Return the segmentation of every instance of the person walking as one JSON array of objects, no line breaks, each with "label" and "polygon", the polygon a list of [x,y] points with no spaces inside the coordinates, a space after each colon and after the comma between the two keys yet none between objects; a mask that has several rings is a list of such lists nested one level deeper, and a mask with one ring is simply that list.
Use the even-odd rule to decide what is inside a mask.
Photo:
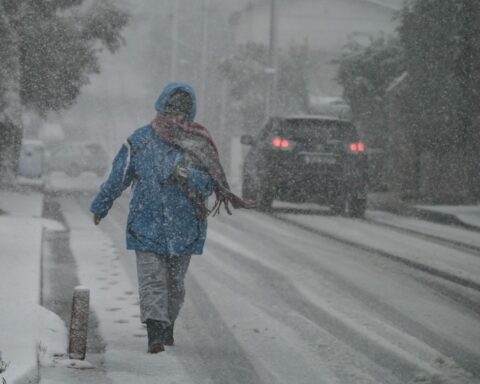
[{"label": "person walking", "polygon": [[[207,129],[194,121],[196,109],[196,100],[193,88],[186,83],[171,83],[166,86],[155,103],[156,117],[150,124],[136,130],[121,147],[113,162],[111,172],[90,206],[95,226],[107,215],[114,202],[127,187],[132,186],[132,194],[126,228],[127,248],[136,252],[137,271],[139,288],[141,321],[147,325],[148,353],[157,353],[174,344],[174,325],[184,301],[185,293],[184,280],[192,255],[202,254],[207,232],[207,218],[211,213],[218,214],[222,206],[231,214],[230,204],[233,208],[253,208],[255,204],[243,200],[231,192],[214,142]],[[208,209],[207,200],[214,192],[216,198],[212,209]]]}]

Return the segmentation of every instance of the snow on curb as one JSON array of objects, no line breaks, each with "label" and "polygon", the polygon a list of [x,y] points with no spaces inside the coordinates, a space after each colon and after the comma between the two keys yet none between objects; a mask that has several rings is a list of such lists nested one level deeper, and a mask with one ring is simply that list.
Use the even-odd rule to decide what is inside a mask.
[{"label": "snow on curb", "polygon": [[403,4],[402,0],[367,0],[368,2],[396,11],[398,11],[402,9]]},{"label": "snow on curb", "polygon": [[471,229],[475,229],[480,230],[480,206],[476,205],[472,206],[446,206],[438,205],[436,206],[418,205],[414,207],[422,212],[433,214],[442,215],[447,218],[451,218],[451,221]]},{"label": "snow on curb", "polygon": [[50,193],[91,192],[98,190],[98,188],[102,181],[102,179],[92,173],[84,173],[77,177],[71,177],[59,172],[54,172],[46,177],[45,190]]},{"label": "snow on curb", "polygon": [[[0,191],[0,208],[8,214],[0,216],[0,242],[2,246],[2,256],[0,272],[0,301],[2,305],[0,320],[0,349],[3,360],[9,364],[3,375],[8,384],[37,378],[38,362],[49,364],[53,361],[54,355],[66,353],[67,333],[64,322],[55,314],[40,306],[42,234],[45,222],[41,219],[43,196],[38,193],[24,194]],[[46,225],[57,230],[61,230],[61,225],[48,221]]]}]

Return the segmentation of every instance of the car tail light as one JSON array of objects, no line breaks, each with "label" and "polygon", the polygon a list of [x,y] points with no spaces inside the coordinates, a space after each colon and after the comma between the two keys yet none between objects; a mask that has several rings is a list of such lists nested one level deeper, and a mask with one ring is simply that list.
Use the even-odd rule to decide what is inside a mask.
[{"label": "car tail light", "polygon": [[349,149],[351,153],[360,153],[365,152],[366,148],[364,143],[360,142],[355,142],[357,143],[352,143],[349,145]]},{"label": "car tail light", "polygon": [[285,149],[289,149],[290,145],[290,142],[286,139],[284,139],[280,137],[274,137],[272,140],[272,145],[274,148]]}]

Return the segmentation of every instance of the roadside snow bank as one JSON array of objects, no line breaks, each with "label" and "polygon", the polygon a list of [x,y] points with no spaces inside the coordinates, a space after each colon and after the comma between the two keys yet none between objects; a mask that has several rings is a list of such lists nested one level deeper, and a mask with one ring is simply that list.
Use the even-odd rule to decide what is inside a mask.
[{"label": "roadside snow bank", "polygon": [[469,225],[480,228],[480,205],[460,206],[456,206],[440,205],[436,206],[426,205],[417,205],[418,208],[431,211],[438,212],[455,216],[462,222]]},{"label": "roadside snow bank", "polygon": [[[19,380],[34,379],[37,374],[38,360],[48,365],[55,354],[62,354],[66,353],[67,337],[67,331],[64,323],[58,316],[40,306],[41,286],[41,266],[42,232],[45,224],[41,218],[43,196],[37,193],[25,194],[0,191],[0,209],[7,214],[0,215],[0,235],[1,253],[0,276],[0,349],[3,360],[9,363],[7,370],[2,374],[8,383],[13,384]],[[54,227],[49,221],[48,226]],[[55,229],[61,228],[56,224]]]},{"label": "roadside snow bank", "polygon": [[45,186],[45,190],[52,193],[65,193],[65,194],[73,192],[96,192],[103,181],[103,178],[101,178],[92,173],[86,172],[77,177],[71,177],[60,172],[54,172],[46,177]]}]

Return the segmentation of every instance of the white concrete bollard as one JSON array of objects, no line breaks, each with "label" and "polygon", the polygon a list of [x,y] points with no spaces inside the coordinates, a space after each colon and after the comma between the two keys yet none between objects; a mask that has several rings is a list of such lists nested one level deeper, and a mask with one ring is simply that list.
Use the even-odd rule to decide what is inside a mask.
[{"label": "white concrete bollard", "polygon": [[70,359],[84,360],[85,358],[87,343],[89,313],[89,304],[90,292],[89,288],[81,286],[77,286],[74,290],[70,325],[69,340],[69,347],[68,351]]}]

